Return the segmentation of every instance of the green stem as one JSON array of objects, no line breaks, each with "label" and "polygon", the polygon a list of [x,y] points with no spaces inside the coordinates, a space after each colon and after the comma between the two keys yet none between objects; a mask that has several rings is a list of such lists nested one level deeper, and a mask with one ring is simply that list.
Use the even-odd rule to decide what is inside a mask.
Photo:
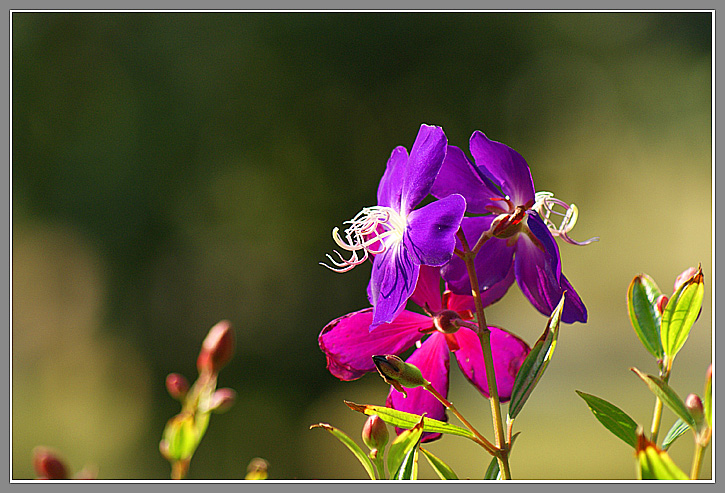
[{"label": "green stem", "polygon": [[[656,399],[653,415],[653,419],[651,429],[651,441],[656,444],[660,427],[663,407],[663,403],[658,396]],[[661,372],[661,376],[664,382],[668,382],[672,365],[672,360],[666,357],[664,363],[664,368]]]},{"label": "green stem", "polygon": [[[463,259],[466,265],[476,310],[479,327],[478,335],[480,339],[485,365],[488,389],[496,440],[496,447],[500,450],[497,456],[502,480],[512,479],[508,459],[508,446],[506,441],[499,398],[498,394],[490,340],[490,333],[486,320],[474,263],[475,253],[470,249],[464,234],[460,229],[458,235],[463,247]],[[483,235],[476,245],[478,250],[488,238],[484,240]]]},{"label": "green stem", "polygon": [[377,472],[378,479],[385,480],[385,474],[384,463],[382,455],[379,450],[373,461]]},{"label": "green stem", "polygon": [[698,478],[706,445],[701,444],[698,439],[698,441],[696,444],[693,460],[690,476],[690,480],[697,480]]}]

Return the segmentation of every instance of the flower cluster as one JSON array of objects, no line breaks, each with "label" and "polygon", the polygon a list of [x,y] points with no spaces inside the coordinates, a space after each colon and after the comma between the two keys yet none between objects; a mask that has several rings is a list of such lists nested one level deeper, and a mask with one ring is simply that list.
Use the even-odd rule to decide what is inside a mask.
[{"label": "flower cluster", "polygon": [[[451,352],[468,381],[486,397],[489,393],[478,325],[472,322],[475,313],[474,296],[479,294],[484,307],[501,299],[515,280],[526,297],[539,312],[549,317],[566,290],[562,321],[566,323],[587,322],[587,309],[562,271],[556,236],[569,243],[584,245],[596,239],[578,242],[568,236],[578,217],[577,207],[558,200],[549,192],[536,193],[527,163],[519,153],[476,130],[470,139],[470,149],[475,166],[460,148],[449,145],[441,127],[422,125],[409,155],[405,147],[397,147],[391,154],[377,192],[377,205],[365,208],[349,221],[342,235],[337,227],[333,231],[334,241],[346,254],[328,255],[328,268],[342,273],[370,260],[373,268],[367,292],[371,307],[337,318],[324,327],[319,337],[319,346],[326,355],[328,371],[342,380],[354,380],[376,368],[371,356],[385,354],[399,355],[416,346],[406,362],[416,365],[438,393],[447,396]],[[516,374],[531,349],[523,340],[501,328],[489,326],[498,397],[503,401],[509,400]],[[446,421],[445,406],[422,387],[407,389],[407,397],[392,386],[386,403],[389,407]],[[463,257],[465,250],[476,255],[474,261],[479,292],[472,293],[472,284]],[[405,309],[409,300],[420,307],[423,313]],[[437,200],[415,209],[428,195]],[[436,439],[438,435],[428,433],[424,440]]]}]

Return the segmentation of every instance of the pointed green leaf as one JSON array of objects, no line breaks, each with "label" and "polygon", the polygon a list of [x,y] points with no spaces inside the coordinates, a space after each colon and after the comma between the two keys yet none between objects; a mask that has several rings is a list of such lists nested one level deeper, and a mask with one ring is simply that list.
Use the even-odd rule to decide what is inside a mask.
[{"label": "pointed green leaf", "polygon": [[631,446],[636,448],[637,440],[636,430],[638,425],[630,416],[616,406],[601,398],[579,391],[575,391],[587,404],[597,420],[606,428],[619,438]]},{"label": "pointed green leaf", "polygon": [[696,430],[696,424],[694,419],[682,400],[669,385],[659,378],[651,375],[645,375],[635,368],[630,369],[641,378],[655,395],[670,409],[681,419],[691,427]]},{"label": "pointed green leaf", "polygon": [[678,288],[668,302],[662,315],[661,330],[661,337],[664,353],[672,360],[686,342],[691,329],[701,310],[704,293],[704,278],[700,267],[696,274]]},{"label": "pointed green leaf", "polygon": [[421,451],[428,461],[431,466],[434,470],[440,479],[445,480],[457,480],[459,479],[455,473],[450,466],[449,466],[439,458],[430,452],[426,449],[419,447]]},{"label": "pointed green leaf", "polygon": [[363,466],[371,479],[374,480],[376,479],[372,463],[369,458],[361,448],[346,434],[342,431],[326,423],[319,423],[310,427],[310,429],[317,428],[321,428],[327,430],[334,436],[353,453]]},{"label": "pointed green leaf", "polygon": [[409,479],[414,472],[413,462],[418,458],[410,455],[419,444],[424,428],[422,417],[417,424],[410,429],[404,430],[392,443],[388,451],[387,458],[388,471],[391,471],[391,477],[395,479]]},{"label": "pointed green leaf", "polygon": [[[409,429],[416,425],[421,419],[420,415],[399,411],[384,406],[366,405],[359,405],[345,400],[345,404],[353,410],[360,412],[367,415],[377,415],[387,423],[402,428]],[[475,435],[469,430],[444,422],[425,417],[424,420],[424,431],[428,432],[448,434],[462,436],[476,441]]]},{"label": "pointed green leaf", "polygon": [[399,480],[418,480],[418,458],[419,442],[410,450],[409,450],[397,472],[394,474],[392,479]]},{"label": "pointed green leaf", "polygon": [[651,353],[655,358],[660,359],[664,357],[660,333],[661,315],[656,305],[657,300],[662,294],[655,282],[647,274],[640,274],[633,279],[629,286],[627,293],[627,301],[631,323],[638,337],[647,351]]},{"label": "pointed green leaf", "polygon": [[682,420],[683,419],[678,418],[666,435],[663,440],[662,449],[666,451],[675,440],[684,434],[690,429],[689,425]]},{"label": "pointed green leaf", "polygon": [[484,475],[483,480],[500,480],[500,469],[497,457],[493,457]]},{"label": "pointed green leaf", "polygon": [[514,419],[519,413],[543,374],[551,359],[557,342],[559,327],[565,296],[565,291],[549,319],[545,331],[536,343],[520,368],[515,380],[512,390],[512,394],[508,410],[509,419]]}]

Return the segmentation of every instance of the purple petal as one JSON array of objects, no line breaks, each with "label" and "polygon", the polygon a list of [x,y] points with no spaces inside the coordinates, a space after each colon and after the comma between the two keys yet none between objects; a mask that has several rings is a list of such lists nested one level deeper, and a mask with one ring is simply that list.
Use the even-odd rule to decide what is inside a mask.
[{"label": "purple petal", "polygon": [[441,297],[440,280],[441,282],[440,268],[422,265],[420,269],[416,288],[410,299],[415,303],[422,308],[427,308],[434,313],[439,312],[442,308],[441,301]]},{"label": "purple petal", "polygon": [[387,164],[386,170],[379,184],[377,195],[378,205],[392,208],[397,211],[400,211],[401,198],[403,183],[403,178],[408,160],[407,150],[404,147],[400,146],[393,150]]},{"label": "purple petal", "polygon": [[[481,291],[484,302],[490,304],[501,298],[513,282],[511,269],[513,264],[514,248],[508,246],[505,239],[492,238],[487,241],[478,253],[474,261]],[[471,294],[471,288],[466,267],[462,259],[456,256],[442,269],[443,276],[452,291],[458,294]],[[462,227],[470,247],[473,247],[483,232],[488,230],[494,217],[490,216],[482,217],[467,217],[462,220]]]},{"label": "purple petal", "polygon": [[466,199],[467,213],[488,213],[486,206],[492,205],[491,197],[502,197],[501,193],[490,179],[482,174],[477,167],[470,162],[462,150],[457,147],[449,145],[443,164],[431,190],[431,194],[437,198],[443,198],[453,194],[460,194]]},{"label": "purple petal", "polygon": [[[518,337],[504,330],[494,326],[489,326],[491,333],[491,346],[499,398],[503,403],[510,399],[514,381],[519,368],[530,351],[528,345]],[[485,366],[479,337],[473,330],[462,328],[454,334],[459,345],[460,349],[454,353],[461,369],[468,380],[485,396],[489,396]]]},{"label": "purple petal", "polygon": [[452,257],[456,241],[455,235],[459,228],[465,211],[465,199],[459,195],[452,195],[443,199],[435,201],[421,208],[411,212],[408,217],[408,226],[403,241],[405,246],[418,260],[422,265],[441,266],[448,262]]},{"label": "purple petal", "polygon": [[[434,332],[406,361],[419,368],[422,374],[442,396],[447,397],[449,378],[449,351],[444,333]],[[402,411],[416,414],[442,421],[448,421],[444,406],[426,390],[421,387],[406,389],[407,397],[391,387],[385,406]],[[423,441],[429,441],[439,438],[441,434],[424,433]],[[401,428],[395,428],[398,434],[402,432]]]},{"label": "purple petal", "polygon": [[400,354],[425,335],[419,330],[431,327],[432,323],[430,317],[407,311],[402,312],[393,323],[380,325],[372,334],[368,329],[372,321],[372,307],[360,311],[348,314],[333,321],[323,328],[318,339],[319,346],[327,356],[327,367],[332,374],[342,380],[354,380],[375,369],[372,356],[378,354]]},{"label": "purple petal", "polygon": [[406,215],[413,209],[428,195],[441,166],[446,153],[447,140],[442,128],[434,126],[422,125],[411,150],[405,170],[402,190],[401,205],[400,211]]},{"label": "purple petal", "polygon": [[534,200],[534,189],[533,182],[528,165],[522,156],[517,152],[504,144],[488,139],[481,131],[475,131],[470,140],[470,149],[474,159],[481,172],[492,178],[495,182],[499,183],[503,192],[508,195],[515,205],[524,205]]},{"label": "purple petal", "polygon": [[531,234],[523,233],[519,235],[516,244],[515,268],[517,281],[522,291],[536,309],[548,317],[559,302],[564,290],[568,291],[561,320],[566,323],[585,322],[587,318],[586,309],[574,289],[561,273],[561,269],[558,248],[552,236],[536,213],[531,213],[527,218],[528,228]]},{"label": "purple petal", "polygon": [[420,264],[401,243],[374,257],[371,277],[368,288],[369,296],[374,307],[373,321],[370,327],[371,331],[383,323],[391,323],[403,310],[408,300],[414,291],[419,274]]}]

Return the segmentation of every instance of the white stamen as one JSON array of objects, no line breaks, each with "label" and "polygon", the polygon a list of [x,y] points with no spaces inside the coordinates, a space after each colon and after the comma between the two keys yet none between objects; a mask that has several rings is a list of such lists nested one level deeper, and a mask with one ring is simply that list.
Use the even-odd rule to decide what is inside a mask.
[{"label": "white stamen", "polygon": [[[549,192],[537,192],[535,195],[535,202],[532,209],[536,211],[549,229],[554,237],[560,237],[568,243],[576,245],[585,245],[600,240],[597,236],[582,242],[575,241],[567,235],[574,227],[578,218],[578,208],[573,204],[568,204],[554,197],[553,193]],[[552,218],[552,214],[561,218],[561,223],[557,226]],[[555,205],[563,208],[564,212],[554,210]]]},{"label": "white stamen", "polygon": [[[380,254],[401,241],[406,228],[406,221],[398,212],[390,208],[381,206],[375,206],[362,209],[353,219],[343,223],[351,225],[344,232],[344,240],[338,227],[334,228],[332,232],[333,238],[339,247],[352,253],[349,259],[345,259],[338,251],[332,250],[339,260],[335,260],[330,254],[326,255],[333,267],[322,262],[320,264],[336,272],[345,272],[366,261],[370,255]],[[380,247],[376,248],[372,246],[379,242]]]}]

